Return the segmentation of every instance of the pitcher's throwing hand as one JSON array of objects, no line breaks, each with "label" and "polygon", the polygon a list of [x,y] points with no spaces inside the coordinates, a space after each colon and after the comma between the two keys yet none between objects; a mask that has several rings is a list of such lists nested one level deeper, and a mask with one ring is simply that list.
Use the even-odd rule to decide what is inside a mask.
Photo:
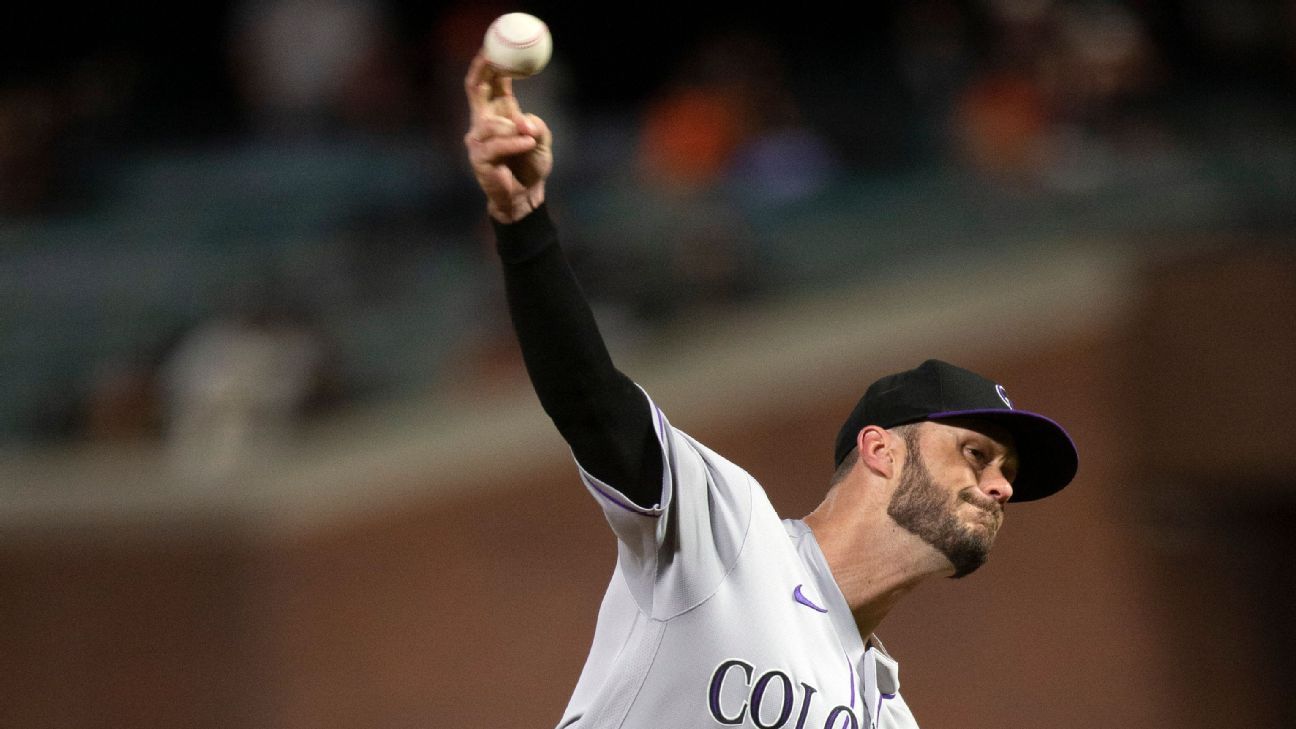
[{"label": "pitcher's throwing hand", "polygon": [[472,62],[465,78],[465,89],[471,114],[470,127],[464,138],[469,160],[477,180],[487,197],[488,213],[496,220],[503,223],[516,222],[543,204],[545,196],[545,182],[553,167],[552,136],[545,122],[536,115],[523,113],[513,90],[513,79],[499,75],[479,52]]}]

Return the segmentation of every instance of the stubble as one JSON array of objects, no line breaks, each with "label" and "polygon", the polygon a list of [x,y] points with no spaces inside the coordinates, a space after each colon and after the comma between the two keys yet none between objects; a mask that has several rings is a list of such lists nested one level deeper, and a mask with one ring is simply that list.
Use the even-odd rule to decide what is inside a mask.
[{"label": "stubble", "polygon": [[[922,539],[946,556],[955,568],[953,578],[960,578],[974,571],[986,562],[1001,518],[996,504],[987,504],[980,501],[966,489],[953,501],[948,493],[934,482],[917,446],[916,437],[911,438],[906,432],[909,454],[901,475],[901,481],[888,506],[887,513],[898,525]],[[962,521],[955,511],[966,501],[985,510],[987,523],[984,529],[970,526]]]}]

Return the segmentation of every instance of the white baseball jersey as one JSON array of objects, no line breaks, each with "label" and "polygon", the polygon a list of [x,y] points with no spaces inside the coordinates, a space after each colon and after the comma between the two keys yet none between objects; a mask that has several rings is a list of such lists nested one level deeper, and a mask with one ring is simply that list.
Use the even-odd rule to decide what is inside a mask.
[{"label": "white baseball jersey", "polygon": [[569,729],[695,729],[731,726],[764,729],[916,729],[917,724],[900,695],[897,663],[874,640],[866,647],[810,529],[800,520],[780,520],[758,483],[742,469],[670,426],[661,411],[649,401],[664,460],[660,503],[653,508],[640,507],[581,468],[581,478],[601,506],[618,540],[618,562],[600,609],[591,652],[558,728]]}]

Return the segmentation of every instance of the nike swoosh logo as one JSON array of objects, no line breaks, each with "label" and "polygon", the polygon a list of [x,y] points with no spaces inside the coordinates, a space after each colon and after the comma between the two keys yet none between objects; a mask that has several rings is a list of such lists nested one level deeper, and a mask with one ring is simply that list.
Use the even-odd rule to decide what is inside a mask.
[{"label": "nike swoosh logo", "polygon": [[828,613],[827,609],[821,607],[810,600],[802,593],[803,584],[799,584],[795,587],[793,596],[797,602],[821,613]]}]

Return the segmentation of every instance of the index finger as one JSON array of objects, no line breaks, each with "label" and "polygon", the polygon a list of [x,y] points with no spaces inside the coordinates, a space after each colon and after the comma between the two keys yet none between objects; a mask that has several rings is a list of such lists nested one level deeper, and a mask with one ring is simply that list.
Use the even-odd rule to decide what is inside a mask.
[{"label": "index finger", "polygon": [[525,126],[525,120],[518,102],[514,94],[512,85],[513,79],[507,75],[495,73],[491,83],[491,91],[490,100],[495,106],[499,113],[511,119],[521,127]]},{"label": "index finger", "polygon": [[470,110],[476,114],[486,107],[490,100],[492,91],[492,83],[495,75],[492,68],[482,53],[478,52],[471,62],[464,80],[465,91],[468,101]]}]

